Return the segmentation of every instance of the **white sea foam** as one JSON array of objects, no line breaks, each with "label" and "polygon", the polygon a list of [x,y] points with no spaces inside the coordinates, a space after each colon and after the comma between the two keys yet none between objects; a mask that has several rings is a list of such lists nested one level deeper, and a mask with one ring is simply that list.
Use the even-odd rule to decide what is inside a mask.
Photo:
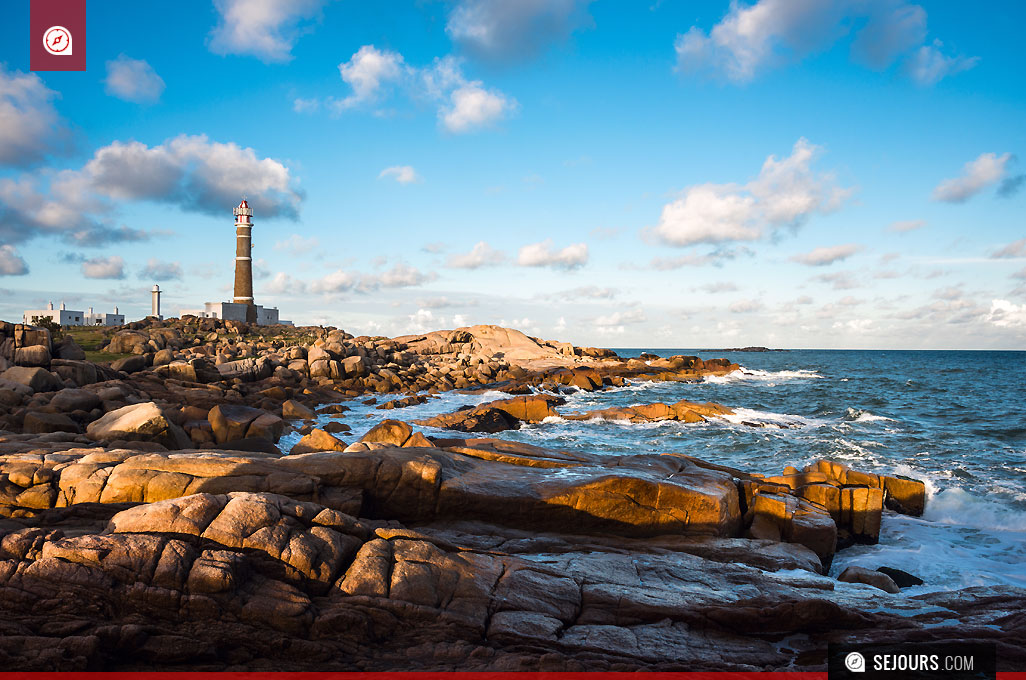
[{"label": "white sea foam", "polygon": [[845,420],[853,422],[897,422],[895,419],[883,416],[876,415],[862,409],[848,408],[845,416]]},{"label": "white sea foam", "polygon": [[814,427],[824,425],[825,421],[792,414],[786,414],[763,411],[746,408],[735,408],[733,413],[715,416],[717,418],[736,425],[744,425],[748,422],[783,429],[812,426]]},{"label": "white sea foam", "polygon": [[812,379],[820,379],[825,377],[812,370],[801,369],[796,370],[767,371],[759,369],[751,369],[744,367],[722,376],[704,376],[703,380],[708,383],[723,384],[740,381],[763,381],[776,382],[789,380]]}]

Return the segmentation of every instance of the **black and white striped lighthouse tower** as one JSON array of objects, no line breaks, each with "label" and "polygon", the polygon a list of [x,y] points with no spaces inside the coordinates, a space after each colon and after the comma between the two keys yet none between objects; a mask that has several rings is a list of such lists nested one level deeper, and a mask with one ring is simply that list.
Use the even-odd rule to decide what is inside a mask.
[{"label": "black and white striped lighthouse tower", "polygon": [[249,305],[247,312],[247,321],[256,322],[256,312],[254,304],[253,291],[252,262],[252,220],[253,212],[244,198],[234,210],[237,244],[235,262],[234,303]]}]

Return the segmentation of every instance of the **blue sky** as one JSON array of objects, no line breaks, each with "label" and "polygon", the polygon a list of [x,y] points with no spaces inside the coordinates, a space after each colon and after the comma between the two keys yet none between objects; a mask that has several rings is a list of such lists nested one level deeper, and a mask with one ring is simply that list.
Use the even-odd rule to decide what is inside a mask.
[{"label": "blue sky", "polygon": [[87,72],[29,72],[28,2],[5,7],[0,42],[0,318],[20,320],[22,310],[65,299],[71,309],[120,307],[132,319],[148,312],[150,286],[160,283],[167,313],[230,297],[234,249],[231,209],[243,192],[255,207],[256,299],[299,323],[327,323],[358,333],[393,335],[477,323],[502,323],[542,337],[613,347],[771,346],[845,348],[1014,348],[1026,345],[1026,232],[1023,191],[1026,97],[1019,34],[1026,8],[1012,1],[972,13],[964,3],[911,4],[900,0],[765,0],[755,3],[522,0],[368,3],[321,0],[189,0],[170,13],[160,3],[93,2],[88,7],[89,52]]}]

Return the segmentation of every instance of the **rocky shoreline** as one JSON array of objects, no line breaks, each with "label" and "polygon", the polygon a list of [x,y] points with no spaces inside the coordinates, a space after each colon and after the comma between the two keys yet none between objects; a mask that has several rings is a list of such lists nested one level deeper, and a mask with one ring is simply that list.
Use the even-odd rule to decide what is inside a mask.
[{"label": "rocky shoreline", "polygon": [[[739,369],[726,360],[682,356],[623,360],[607,350],[539,340],[513,330],[484,325],[392,339],[355,337],[333,328],[264,328],[187,317],[176,322],[140,322],[112,332],[105,351],[128,356],[106,365],[89,362],[73,341],[53,342],[45,329],[3,323],[0,353],[0,658],[11,670],[823,670],[828,642],[958,640],[998,643],[1001,664],[1025,666],[1026,590],[981,588],[903,596],[909,574],[849,568],[837,581],[825,575],[837,549],[878,540],[885,512],[922,515],[926,488],[916,480],[864,473],[827,460],[772,476],[754,474],[679,454],[645,451],[617,457],[563,452],[486,436],[548,419],[698,422],[733,414],[730,406],[684,402],[566,413],[560,394],[620,387],[627,381],[693,381]],[[509,397],[411,423],[401,410],[444,391],[505,391]],[[356,441],[340,421],[351,399],[380,401],[381,421]],[[277,447],[285,432],[304,435],[287,453]],[[450,430],[452,437],[426,436],[417,426]]]}]

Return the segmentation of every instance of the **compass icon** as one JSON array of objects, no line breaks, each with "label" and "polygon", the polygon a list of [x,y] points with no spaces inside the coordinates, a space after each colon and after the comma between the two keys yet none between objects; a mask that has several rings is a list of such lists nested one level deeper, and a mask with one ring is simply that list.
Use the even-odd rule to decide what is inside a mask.
[{"label": "compass icon", "polygon": [[52,26],[45,31],[43,37],[44,47],[48,53],[58,56],[63,56],[72,55],[72,37],[70,31],[62,26]]}]

